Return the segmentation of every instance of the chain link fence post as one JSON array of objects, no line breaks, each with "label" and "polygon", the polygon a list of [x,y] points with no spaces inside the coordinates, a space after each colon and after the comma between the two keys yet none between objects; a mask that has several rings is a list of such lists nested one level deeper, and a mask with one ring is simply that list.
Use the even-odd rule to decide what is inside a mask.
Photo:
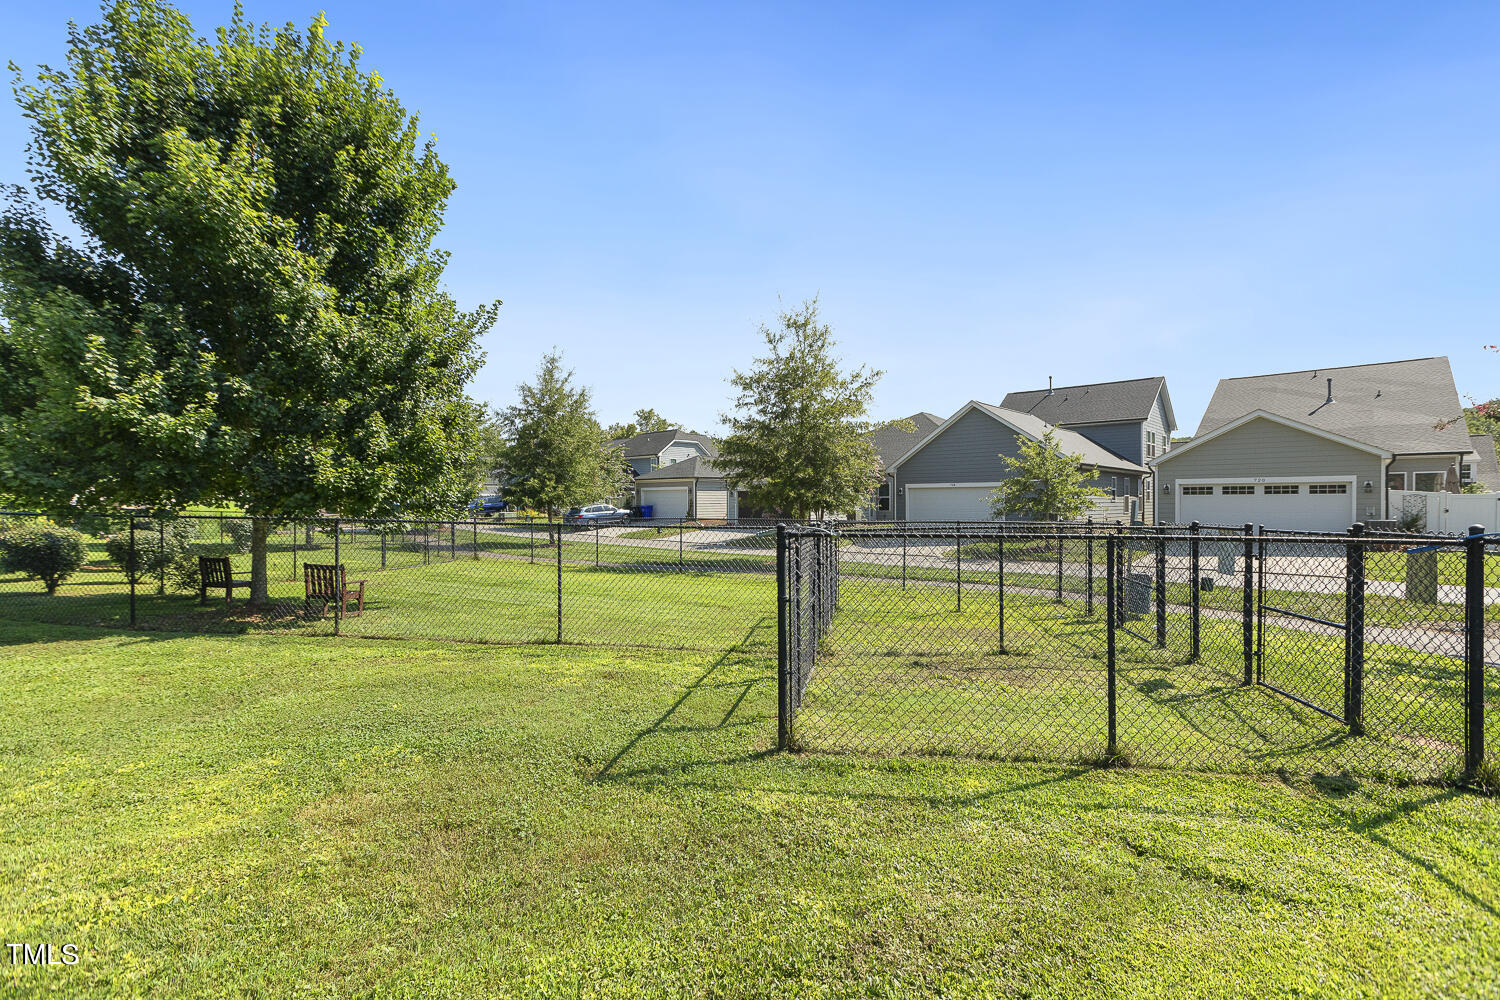
[{"label": "chain link fence post", "polygon": [[157,590],[158,596],[165,596],[166,557],[167,553],[165,538],[165,516],[158,513],[158,549],[156,554],[158,583]]},{"label": "chain link fence post", "polygon": [[[563,582],[562,555],[563,547],[562,524],[560,521],[556,527],[556,642],[560,645],[563,641],[564,628],[563,621]],[[549,534],[553,528],[549,522]]]},{"label": "chain link fence post", "polygon": [[789,663],[789,627],[787,573],[787,532],[785,523],[778,523],[776,529],[777,547],[776,562],[777,584],[777,637],[778,749],[788,750],[791,742],[791,717]]},{"label": "chain link fence post", "polygon": [[1197,521],[1192,521],[1189,526],[1190,612],[1190,662],[1197,663],[1201,655],[1201,524]]},{"label": "chain link fence post", "polygon": [[341,625],[343,602],[344,575],[342,571],[341,554],[341,533],[339,520],[336,516],[333,520],[334,558],[334,584],[337,589],[334,604],[334,636],[341,635]]},{"label": "chain link fence post", "polygon": [[1105,756],[1112,757],[1117,754],[1116,673],[1116,628],[1115,611],[1117,595],[1116,571],[1118,560],[1118,536],[1112,534],[1106,538],[1107,586],[1106,600],[1110,610],[1107,615],[1106,646],[1107,743]]},{"label": "chain link fence post", "polygon": [[1254,526],[1251,522],[1243,525],[1244,534],[1242,550],[1242,636],[1243,658],[1243,686],[1252,685],[1254,678],[1254,615],[1253,611],[1254,585]]},{"label": "chain link fence post", "polygon": [[1344,715],[1352,736],[1364,735],[1363,716],[1363,695],[1365,656],[1364,641],[1365,577],[1365,562],[1364,523],[1354,523],[1348,531],[1349,540],[1346,544],[1345,573],[1345,600],[1346,604],[1345,627],[1345,692]]},{"label": "chain link fence post", "polygon": [[1482,765],[1486,753],[1484,688],[1485,678],[1485,525],[1471,525],[1465,543],[1465,756],[1464,779],[1472,782]]}]

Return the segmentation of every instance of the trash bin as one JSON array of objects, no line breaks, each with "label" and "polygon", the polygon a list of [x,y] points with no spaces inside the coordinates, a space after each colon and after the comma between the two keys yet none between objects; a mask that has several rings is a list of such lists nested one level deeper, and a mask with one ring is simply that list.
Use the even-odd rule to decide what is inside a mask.
[{"label": "trash bin", "polygon": [[654,505],[643,505],[639,507],[640,517],[646,519],[652,518],[653,514]]},{"label": "trash bin", "polygon": [[1124,595],[1125,600],[1124,613],[1127,618],[1136,618],[1145,616],[1151,611],[1154,588],[1154,582],[1151,574],[1141,573],[1128,573],[1125,580]]},{"label": "trash bin", "polygon": [[1438,603],[1438,553],[1434,551],[1406,553],[1406,600],[1416,604],[1434,605]]},{"label": "trash bin", "polygon": [[1215,545],[1217,566],[1217,572],[1228,575],[1234,575],[1236,571],[1236,544],[1231,542],[1220,542]]}]

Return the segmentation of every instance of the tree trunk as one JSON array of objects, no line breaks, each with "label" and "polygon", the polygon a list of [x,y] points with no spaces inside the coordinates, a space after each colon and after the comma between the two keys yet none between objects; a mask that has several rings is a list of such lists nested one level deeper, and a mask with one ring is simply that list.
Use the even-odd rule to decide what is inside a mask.
[{"label": "tree trunk", "polygon": [[249,607],[265,607],[268,603],[268,580],[267,563],[269,524],[264,518],[254,518],[251,523],[252,527],[251,540],[251,581]]}]

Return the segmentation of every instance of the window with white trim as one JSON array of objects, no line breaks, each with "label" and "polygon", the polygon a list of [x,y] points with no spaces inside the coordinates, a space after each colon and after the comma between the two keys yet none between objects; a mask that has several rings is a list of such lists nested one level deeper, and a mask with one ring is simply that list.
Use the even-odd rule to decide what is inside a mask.
[{"label": "window with white trim", "polygon": [[1181,495],[1190,496],[1204,496],[1213,494],[1213,487],[1208,485],[1185,485],[1181,487]]},{"label": "window with white trim", "polygon": [[1264,495],[1298,495],[1300,491],[1300,486],[1293,484],[1270,484],[1264,487]]},{"label": "window with white trim", "polygon": [[1475,466],[1471,463],[1465,463],[1461,466],[1460,475],[1461,484],[1468,485],[1474,481],[1474,476]]},{"label": "window with white trim", "polygon": [[1255,495],[1255,487],[1252,485],[1226,485],[1221,488],[1221,495]]},{"label": "window with white trim", "polygon": [[1309,484],[1308,491],[1310,495],[1344,495],[1348,493],[1348,484],[1338,483],[1334,484]]}]

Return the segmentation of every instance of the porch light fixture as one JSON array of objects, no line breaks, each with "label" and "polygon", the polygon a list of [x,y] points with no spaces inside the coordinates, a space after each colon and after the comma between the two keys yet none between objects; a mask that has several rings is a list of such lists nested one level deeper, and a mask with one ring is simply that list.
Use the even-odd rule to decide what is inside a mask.
[{"label": "porch light fixture", "polygon": [[1365,480],[1363,486],[1362,491],[1367,494],[1373,493],[1373,484],[1371,480]]}]

